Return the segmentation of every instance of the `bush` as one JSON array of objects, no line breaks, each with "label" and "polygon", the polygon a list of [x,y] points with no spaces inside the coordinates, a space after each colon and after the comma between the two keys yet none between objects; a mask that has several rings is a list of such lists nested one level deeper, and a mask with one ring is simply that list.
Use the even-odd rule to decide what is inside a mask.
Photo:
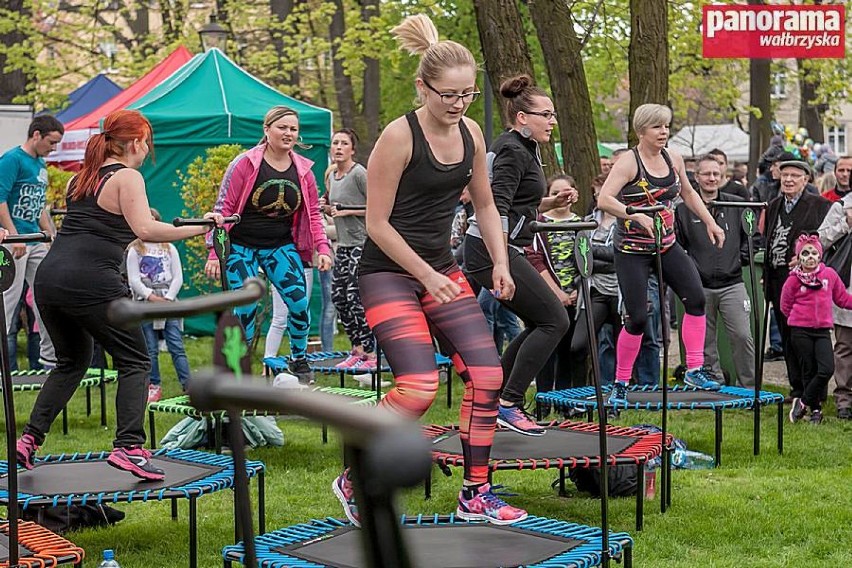
[{"label": "bush", "polygon": [[[187,217],[199,217],[213,209],[221,182],[227,167],[234,158],[245,150],[241,145],[223,145],[207,149],[205,157],[200,156],[188,165],[184,172],[178,172],[181,194],[185,207],[183,214]],[[218,291],[218,286],[211,282],[204,274],[204,267],[208,254],[204,238],[195,238],[186,241],[187,261],[184,272],[194,287],[201,293]]]}]

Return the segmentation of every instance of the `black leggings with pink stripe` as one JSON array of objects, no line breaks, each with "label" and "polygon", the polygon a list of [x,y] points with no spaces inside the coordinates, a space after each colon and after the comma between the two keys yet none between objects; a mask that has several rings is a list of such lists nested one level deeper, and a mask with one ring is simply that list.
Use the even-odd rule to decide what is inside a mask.
[{"label": "black leggings with pink stripe", "polygon": [[502,382],[502,369],[492,336],[470,286],[458,268],[454,267],[447,275],[462,286],[462,293],[448,304],[438,304],[418,280],[406,274],[383,272],[366,274],[359,277],[360,294],[368,322],[394,374],[396,385],[384,397],[380,405],[406,417],[418,419],[426,412],[436,397],[439,382],[432,337],[436,337],[450,353],[455,367],[466,385],[460,412],[460,436],[464,459],[464,479],[470,483],[485,483],[488,479],[488,464],[496,423],[498,396]]}]

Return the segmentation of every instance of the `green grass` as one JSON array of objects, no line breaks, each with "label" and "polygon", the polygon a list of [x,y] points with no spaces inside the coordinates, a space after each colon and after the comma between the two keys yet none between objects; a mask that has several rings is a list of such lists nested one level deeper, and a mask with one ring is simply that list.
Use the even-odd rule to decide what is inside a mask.
[{"label": "green grass", "polygon": [[[752,455],[752,413],[743,410],[724,413],[723,467],[715,470],[677,471],[673,473],[673,502],[667,514],[660,514],[658,498],[646,503],[644,532],[634,532],[634,498],[610,499],[610,528],[631,533],[636,542],[634,557],[637,566],[702,567],[751,567],[852,566],[852,499],[848,490],[852,474],[852,422],[838,422],[829,406],[822,427],[784,422],[785,452],[780,456],[775,449],[776,417],[774,409],[763,414],[761,455]],[[285,447],[249,450],[249,457],[267,464],[267,531],[324,516],[343,515],[328,486],[342,467],[339,439],[332,431],[328,445],[321,445],[320,426],[301,419],[280,420],[286,438]],[[117,505],[128,517],[112,528],[74,532],[67,537],[87,551],[87,566],[96,566],[102,549],[113,548],[123,568],[187,566],[188,540],[187,504],[180,501],[180,519],[171,522],[168,504],[152,502]],[[570,490],[569,498],[560,498],[550,486],[557,474],[554,470],[495,473],[495,480],[521,495],[510,500],[534,514],[591,525],[600,525],[600,501]],[[70,434],[64,437],[58,422],[41,453],[108,449],[113,438],[115,385],[108,388],[109,428],[100,427],[97,400],[91,417],[86,417],[83,393],[75,396],[69,408]],[[233,542],[232,492],[226,491],[199,498],[199,566],[221,566],[221,548]],[[424,500],[422,487],[403,492],[399,501],[402,513],[453,512],[462,471],[455,467],[449,480],[435,468],[432,500]],[[713,454],[713,416],[711,412],[670,412],[669,430],[686,441],[691,449]],[[456,422],[461,391],[460,380],[454,380],[454,410],[447,410],[445,384],[423,422],[445,424]],[[210,339],[188,339],[186,343],[193,371],[205,366],[210,360]],[[174,396],[180,390],[167,354],[161,356],[165,396]],[[36,395],[18,392],[15,398],[18,428],[22,428]],[[616,421],[624,425],[659,422],[659,414],[629,412]],[[164,434],[180,417],[157,414],[158,437]],[[320,384],[337,385],[337,377],[319,376]],[[252,482],[252,500],[256,506],[256,487]]]}]

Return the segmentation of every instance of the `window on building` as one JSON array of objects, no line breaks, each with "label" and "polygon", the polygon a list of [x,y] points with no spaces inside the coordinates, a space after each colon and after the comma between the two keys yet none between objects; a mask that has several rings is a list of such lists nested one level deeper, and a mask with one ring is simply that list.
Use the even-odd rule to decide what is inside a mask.
[{"label": "window on building", "polygon": [[786,90],[787,82],[787,72],[784,70],[780,70],[773,73],[771,79],[770,92],[771,98],[786,98],[787,94]]},{"label": "window on building", "polygon": [[847,154],[847,138],[846,125],[830,126],[827,131],[827,142],[837,156],[842,156]]}]

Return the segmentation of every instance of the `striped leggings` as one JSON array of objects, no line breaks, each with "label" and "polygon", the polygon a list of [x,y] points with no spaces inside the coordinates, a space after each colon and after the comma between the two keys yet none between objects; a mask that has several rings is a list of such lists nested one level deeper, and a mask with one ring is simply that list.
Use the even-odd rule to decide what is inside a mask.
[{"label": "striped leggings", "polygon": [[501,364],[490,332],[471,288],[457,266],[446,275],[461,285],[462,293],[448,304],[438,304],[417,279],[405,274],[381,272],[362,275],[359,279],[360,292],[367,320],[393,371],[396,383],[381,402],[381,406],[412,419],[418,419],[426,412],[435,398],[439,383],[432,335],[450,352],[455,368],[464,381],[465,389],[460,411],[460,432],[464,461],[464,479],[477,484],[488,481],[488,464],[496,423],[498,397],[502,382]]}]

